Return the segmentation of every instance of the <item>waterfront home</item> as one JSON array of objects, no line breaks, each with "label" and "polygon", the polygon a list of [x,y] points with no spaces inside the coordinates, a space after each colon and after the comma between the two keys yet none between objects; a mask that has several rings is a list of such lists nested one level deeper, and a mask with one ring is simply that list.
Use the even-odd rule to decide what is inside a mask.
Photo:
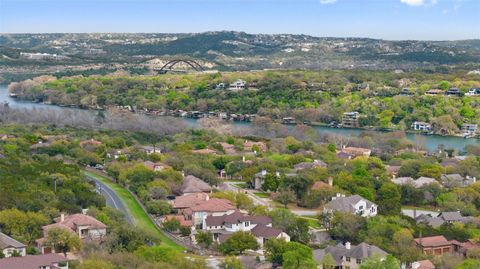
[{"label": "waterfront home", "polygon": [[480,96],[480,88],[473,88],[469,90],[465,95],[470,96]]},{"label": "waterfront home", "polygon": [[432,89],[428,90],[425,94],[425,95],[429,95],[433,96],[443,94],[444,92],[443,90],[439,89]]},{"label": "waterfront home", "polygon": [[227,88],[227,84],[222,82],[217,84],[216,83],[215,89],[220,90],[226,89]]},{"label": "waterfront home", "polygon": [[[377,256],[383,259],[389,254],[377,246],[368,244],[363,242],[358,245],[352,245],[349,241],[344,244],[340,243],[334,246],[329,246],[324,249],[318,249],[313,251],[314,258],[319,264],[324,260],[325,255],[330,254],[333,258],[335,260],[336,266],[335,268],[346,268],[355,269],[359,268],[362,262],[366,259],[373,256]],[[328,268],[324,268],[320,264],[319,268],[326,269]]]},{"label": "waterfront home", "polygon": [[430,131],[431,129],[431,124],[429,123],[417,121],[416,121],[412,123],[411,128],[416,131]]},{"label": "waterfront home", "polygon": [[461,129],[464,134],[474,134],[476,133],[478,129],[478,125],[476,124],[472,124],[467,123],[463,124]]},{"label": "waterfront home", "polygon": [[30,255],[19,257],[13,257],[2,259],[0,259],[0,268],[3,269],[69,269],[69,259],[62,255],[56,254],[46,254],[44,255]]},{"label": "waterfront home", "polygon": [[359,120],[360,116],[359,112],[346,112],[343,114],[342,121],[342,126],[348,128],[358,128],[359,126]]},{"label": "waterfront home", "polygon": [[462,93],[461,92],[459,88],[449,88],[445,93],[445,95],[454,96],[461,96]]},{"label": "waterfront home", "polygon": [[243,79],[238,79],[229,85],[228,90],[241,90],[245,89],[247,84],[246,81],[242,80]]},{"label": "waterfront home", "polygon": [[42,254],[55,253],[55,250],[50,247],[44,245],[49,230],[53,228],[57,228],[64,229],[72,233],[77,235],[82,241],[95,242],[99,242],[103,241],[107,233],[107,225],[99,221],[93,217],[89,216],[85,214],[75,214],[66,216],[62,213],[60,217],[54,219],[55,223],[43,226],[42,228],[43,234],[43,238],[37,240],[37,246],[41,251]]},{"label": "waterfront home", "polygon": [[354,195],[346,197],[344,195],[338,194],[332,198],[332,200],[325,205],[323,210],[325,214],[326,213],[342,212],[356,214],[365,217],[372,217],[377,215],[377,208],[378,206],[374,203],[358,195]]},{"label": "waterfront home", "polygon": [[26,245],[1,232],[0,233],[0,250],[3,254],[4,257],[7,258],[14,256],[25,256],[26,254]]},{"label": "waterfront home", "polygon": [[184,195],[196,193],[211,193],[212,189],[210,185],[202,180],[192,175],[187,175],[184,179],[179,191],[180,194]]}]

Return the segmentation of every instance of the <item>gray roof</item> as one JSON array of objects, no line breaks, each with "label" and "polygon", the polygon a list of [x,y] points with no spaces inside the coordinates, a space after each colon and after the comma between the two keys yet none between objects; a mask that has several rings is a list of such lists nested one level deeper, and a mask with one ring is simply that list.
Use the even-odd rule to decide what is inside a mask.
[{"label": "gray roof", "polygon": [[2,250],[8,247],[20,248],[27,247],[24,244],[10,237],[5,234],[0,232],[0,249],[2,249]]},{"label": "gray roof", "polygon": [[374,255],[378,255],[383,257],[389,254],[376,246],[365,243],[362,243],[356,246],[352,245],[349,250],[342,244],[338,244],[335,246],[328,246],[327,248],[323,249],[314,250],[313,254],[316,261],[320,262],[327,253],[330,253],[336,262],[339,267],[342,261],[342,257],[349,257],[355,259],[360,259],[362,260],[366,258],[370,257]]},{"label": "gray roof", "polygon": [[251,231],[253,235],[257,237],[270,238],[275,238],[283,232],[281,229],[269,227],[265,225],[261,224],[257,224]]},{"label": "gray roof", "polygon": [[297,170],[310,169],[318,167],[327,167],[327,164],[324,162],[320,160],[316,160],[313,162],[302,162],[295,165],[294,166],[294,170]]},{"label": "gray roof", "polygon": [[370,207],[375,204],[364,198],[358,195],[351,195],[353,196],[343,197],[334,197],[334,200],[333,200],[326,204],[324,208],[336,211],[351,212],[351,213],[355,212],[355,210],[354,205],[358,203],[358,202],[362,200],[366,201],[366,207]]},{"label": "gray roof", "polygon": [[451,212],[443,212],[439,214],[439,218],[440,217],[446,221],[462,221],[464,217],[463,217],[459,211],[455,211]]},{"label": "gray roof", "polygon": [[190,175],[189,175],[185,177],[181,187],[180,190],[181,193],[195,193],[206,192],[210,192],[212,189],[209,184],[194,176]]}]

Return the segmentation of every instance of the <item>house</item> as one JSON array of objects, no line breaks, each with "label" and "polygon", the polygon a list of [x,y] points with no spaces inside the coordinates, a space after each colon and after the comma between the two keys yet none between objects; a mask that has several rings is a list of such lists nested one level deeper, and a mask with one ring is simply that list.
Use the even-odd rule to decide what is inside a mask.
[{"label": "house", "polygon": [[0,268],[3,269],[69,269],[68,259],[62,255],[56,254],[46,254],[44,255],[29,255],[21,257],[15,257],[0,259]]},{"label": "house", "polygon": [[180,194],[184,195],[188,194],[197,193],[211,193],[212,189],[210,185],[207,183],[196,177],[192,175],[187,175],[184,179],[182,184],[179,190]]},{"label": "house", "polygon": [[148,155],[155,153],[161,154],[161,149],[159,147],[151,146],[141,146],[141,149]]},{"label": "house", "polygon": [[355,195],[346,197],[343,195],[337,194],[330,202],[325,205],[323,211],[326,213],[332,213],[337,211],[350,213],[359,215],[365,217],[371,217],[377,215],[377,205],[358,195]]},{"label": "house", "polygon": [[222,82],[217,84],[216,83],[215,89],[220,90],[226,89],[227,88],[227,84]]},{"label": "house", "polygon": [[150,161],[146,161],[142,164],[144,164],[144,166],[151,170],[156,171],[156,172],[161,171],[168,168],[172,168],[171,167],[165,164],[161,163],[155,163]]},{"label": "house", "polygon": [[476,133],[478,129],[478,125],[476,124],[472,124],[466,123],[462,125],[462,129],[461,129],[463,133],[468,134],[474,134]]},{"label": "house", "polygon": [[421,177],[415,180],[413,178],[409,177],[398,177],[400,178],[396,178],[392,179],[392,182],[397,185],[410,185],[416,188],[420,188],[427,185],[434,184],[439,184],[438,181],[433,178],[425,177]]},{"label": "house", "polygon": [[232,205],[231,202],[225,199],[211,198],[200,204],[187,209],[183,210],[184,217],[188,220],[192,220],[195,226],[203,228],[204,220],[207,216],[221,216],[227,214],[233,213],[236,207]]},{"label": "house", "polygon": [[358,128],[359,126],[359,120],[360,116],[359,112],[346,112],[343,114],[342,121],[342,126],[348,128]]},{"label": "house", "polygon": [[436,96],[434,95],[439,95],[444,93],[444,91],[440,89],[432,89],[428,90],[425,94],[425,95]]},{"label": "house", "polygon": [[429,215],[426,215],[422,214],[416,218],[416,222],[419,223],[425,223],[433,227],[433,228],[437,228],[446,223],[464,223],[464,224],[475,221],[474,217],[463,217],[459,211],[454,211],[452,212],[442,212],[437,215],[438,216],[433,217]]},{"label": "house", "polygon": [[198,193],[193,193],[175,197],[175,199],[171,201],[170,202],[171,205],[173,209],[180,210],[191,208],[200,204],[208,200],[209,200],[209,195],[206,193],[200,192]]},{"label": "house", "polygon": [[260,142],[249,141],[251,140],[246,140],[244,143],[244,150],[247,151],[251,152],[254,151],[254,148],[258,148],[260,151],[261,152],[265,152],[268,150],[267,146],[264,142],[258,141]]},{"label": "house", "polygon": [[437,256],[442,255],[446,253],[453,253],[455,250],[455,242],[457,241],[452,240],[448,240],[443,236],[442,235],[438,236],[424,237],[414,239],[417,246],[421,248],[423,254],[428,255],[432,255]]},{"label": "house", "polygon": [[0,233],[0,250],[3,254],[5,258],[8,258],[14,256],[25,256],[26,254],[26,245],[16,240],[1,232]]},{"label": "house", "polygon": [[290,239],[289,235],[284,232],[280,229],[274,228],[272,226],[272,218],[265,216],[251,216],[244,213],[237,209],[233,212],[219,216],[213,216],[215,215],[208,216],[204,219],[203,228],[205,230],[209,230],[213,235],[214,239],[220,243],[224,242],[232,234],[239,231],[249,231],[255,236],[260,246],[262,246],[269,239],[274,238],[278,239],[282,238],[288,242]]},{"label": "house", "polygon": [[49,230],[53,228],[58,228],[65,229],[70,232],[77,235],[81,240],[86,241],[92,241],[101,242],[105,238],[107,231],[107,226],[93,217],[89,216],[85,214],[75,214],[66,216],[62,213],[60,217],[54,219],[55,223],[47,225],[42,227],[43,233],[44,238],[38,239],[37,244],[38,248],[41,250],[42,254],[54,253],[54,250],[49,247],[43,245],[45,241]]},{"label": "house", "polygon": [[475,183],[476,181],[476,177],[469,177],[471,176],[463,177],[462,175],[458,174],[444,174],[442,175],[441,176],[441,181],[443,186],[447,188],[461,187],[465,187]]},{"label": "house", "polygon": [[319,167],[327,167],[327,164],[324,162],[320,160],[315,160],[312,162],[302,162],[295,165],[294,166],[294,170],[297,171],[307,169],[311,169]]},{"label": "house", "polygon": [[106,153],[107,158],[114,159],[116,160],[122,157],[128,158],[129,157],[128,150],[114,149],[116,150],[112,150]]},{"label": "house", "polygon": [[247,84],[246,81],[239,79],[229,85],[228,90],[241,90],[245,89]]},{"label": "house", "polygon": [[192,227],[193,225],[193,221],[191,220],[187,220],[184,215],[166,215],[165,217],[165,221],[168,221],[174,219],[178,220],[180,226],[188,227]]},{"label": "house", "polygon": [[361,156],[368,157],[371,155],[371,150],[366,148],[352,147],[345,147],[340,151],[347,154],[350,156],[355,157]]},{"label": "house", "polygon": [[333,187],[333,177],[329,177],[328,179],[328,183],[326,183],[322,181],[317,181],[312,185],[311,190],[318,190],[325,189],[329,189]]},{"label": "house", "polygon": [[216,151],[211,149],[205,148],[206,149],[202,149],[192,150],[193,155],[194,154],[202,154],[206,155],[211,154],[216,154]]},{"label": "house", "polygon": [[344,268],[355,269],[359,268],[360,264],[366,259],[373,256],[378,256],[382,258],[386,257],[389,254],[376,246],[365,243],[361,243],[358,245],[351,245],[350,241],[344,244],[338,244],[334,246],[329,246],[324,249],[318,249],[313,251],[314,259],[319,263],[321,263],[326,254],[330,254],[336,262],[336,268]]},{"label": "house", "polygon": [[479,96],[480,94],[480,88],[473,88],[469,90],[468,93],[467,93],[464,95],[471,96]]},{"label": "house", "polygon": [[411,264],[408,268],[409,269],[435,269],[435,265],[429,260],[419,260],[421,261],[416,261]]},{"label": "house", "polygon": [[429,123],[417,121],[415,121],[411,126],[412,129],[418,131],[431,131],[431,124]]},{"label": "house", "polygon": [[462,93],[459,88],[449,88],[445,93],[445,95],[454,96],[461,96],[462,94]]},{"label": "house", "polygon": [[401,167],[402,166],[394,165],[387,165],[385,168],[392,178],[396,178],[397,175]]}]

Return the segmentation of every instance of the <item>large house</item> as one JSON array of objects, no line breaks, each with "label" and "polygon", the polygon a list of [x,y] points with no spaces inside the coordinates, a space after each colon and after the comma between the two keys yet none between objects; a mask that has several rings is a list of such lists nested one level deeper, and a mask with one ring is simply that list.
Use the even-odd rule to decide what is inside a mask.
[{"label": "large house", "polygon": [[184,215],[186,220],[192,220],[194,226],[203,228],[204,221],[206,217],[211,216],[219,216],[232,213],[236,210],[229,200],[215,198],[211,198],[202,203],[192,207],[182,210],[182,214]]},{"label": "large house", "polygon": [[353,157],[357,157],[361,156],[368,157],[371,155],[371,149],[355,147],[346,147],[342,149],[341,152],[345,153]]},{"label": "large house", "polygon": [[392,182],[397,185],[408,185],[412,186],[416,188],[420,188],[431,184],[440,184],[433,178],[425,177],[421,177],[415,180],[413,178],[409,177],[398,177],[400,178],[396,178],[392,179]]},{"label": "large house", "polygon": [[411,127],[413,130],[420,131],[431,131],[431,124],[429,123],[417,121],[416,121],[412,123]]},{"label": "large house", "polygon": [[199,205],[205,201],[209,200],[209,196],[207,193],[199,192],[201,193],[196,193],[188,194],[181,196],[176,196],[174,200],[170,201],[170,205],[171,204],[173,209],[180,211],[185,209],[194,207],[198,205]]},{"label": "large house", "polygon": [[255,236],[260,246],[262,246],[269,239],[275,238],[290,241],[290,237],[280,229],[274,228],[272,226],[272,218],[265,216],[251,216],[244,213],[237,209],[234,212],[217,216],[213,215],[208,216],[204,219],[203,230],[209,230],[213,235],[214,239],[220,243],[224,242],[232,234],[239,231],[249,231]]},{"label": "large house", "polygon": [[189,175],[185,177],[183,182],[179,190],[180,194],[184,195],[188,194],[197,193],[211,193],[212,189],[210,185],[207,183],[196,177],[192,175]]},{"label": "large house", "polygon": [[419,238],[413,239],[419,248],[420,247],[422,251],[425,255],[442,255],[446,253],[453,253],[456,247],[455,245],[456,241],[452,240],[447,240],[444,236],[440,235],[441,236],[435,236]]},{"label": "large house", "polygon": [[455,211],[453,212],[442,212],[436,216],[433,217],[428,215],[422,214],[416,218],[416,222],[419,223],[425,223],[433,227],[433,228],[437,228],[446,223],[463,223],[465,224],[474,221],[474,217],[463,217],[459,211]]},{"label": "large house", "polygon": [[463,177],[462,175],[458,174],[442,174],[441,177],[442,184],[443,186],[448,188],[461,187],[465,187],[470,185],[476,182],[476,178],[467,176],[468,177]]},{"label": "large house", "polygon": [[107,226],[93,217],[89,216],[85,214],[75,214],[66,216],[63,214],[58,218],[54,219],[55,223],[47,225],[42,227],[44,238],[38,239],[37,244],[38,248],[41,250],[42,254],[51,253],[55,251],[48,246],[44,246],[44,243],[49,230],[53,228],[59,228],[64,229],[72,233],[77,235],[81,240],[86,241],[90,241],[101,242],[105,238],[107,231]]},{"label": "large house", "polygon": [[337,244],[336,246],[328,246],[327,248],[314,250],[313,254],[315,259],[319,263],[321,263],[326,254],[330,254],[336,262],[336,268],[340,269],[344,268],[355,269],[359,268],[360,264],[366,259],[372,256],[378,256],[382,258],[386,257],[389,254],[376,246],[365,243],[361,243],[355,246],[348,242],[346,242],[345,245],[341,244]]},{"label": "large house", "polygon": [[231,90],[241,90],[245,89],[247,85],[246,81],[239,79],[229,85],[228,89]]},{"label": "large house", "polygon": [[371,217],[377,215],[377,205],[362,197],[358,195],[355,195],[346,197],[343,195],[337,194],[330,202],[325,205],[323,210],[325,213],[342,212],[350,213],[359,215],[365,217]]},{"label": "large house", "polygon": [[3,254],[5,258],[6,258],[14,256],[25,256],[26,254],[26,245],[10,237],[5,234],[0,232],[0,250]]},{"label": "large house", "polygon": [[19,257],[15,257],[0,259],[0,268],[3,269],[69,269],[68,259],[62,255],[56,254],[46,254],[44,255],[30,255]]},{"label": "large house", "polygon": [[360,116],[359,112],[345,112],[343,115],[342,119],[342,123],[343,127],[352,128],[357,128],[360,126],[359,123]]}]

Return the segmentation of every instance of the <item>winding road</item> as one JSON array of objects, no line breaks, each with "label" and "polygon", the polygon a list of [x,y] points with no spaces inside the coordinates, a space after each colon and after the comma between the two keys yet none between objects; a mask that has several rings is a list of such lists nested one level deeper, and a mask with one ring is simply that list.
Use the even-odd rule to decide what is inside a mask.
[{"label": "winding road", "polygon": [[95,182],[97,191],[106,199],[106,204],[109,206],[122,212],[125,218],[130,224],[134,224],[131,214],[130,214],[122,201],[118,196],[110,187],[103,183],[99,180],[86,174],[85,175],[88,179],[93,181]]}]

